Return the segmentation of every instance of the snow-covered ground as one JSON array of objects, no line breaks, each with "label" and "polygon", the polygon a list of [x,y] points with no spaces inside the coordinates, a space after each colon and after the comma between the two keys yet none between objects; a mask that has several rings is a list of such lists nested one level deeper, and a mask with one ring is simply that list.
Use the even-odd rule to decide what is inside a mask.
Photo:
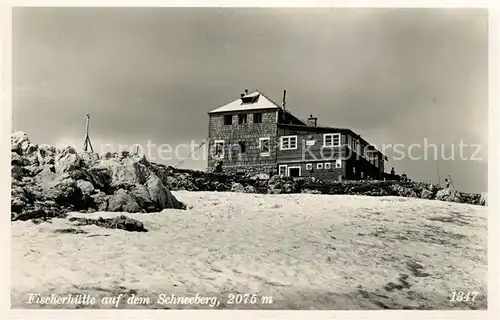
[{"label": "snow-covered ground", "polygon": [[[290,195],[264,195],[229,193],[175,191],[174,195],[189,206],[187,211],[171,210],[150,214],[125,214],[144,223],[149,232],[142,233],[88,226],[78,227],[88,233],[72,234],[53,233],[55,229],[68,228],[72,223],[65,219],[54,219],[52,223],[12,222],[12,308],[75,308],[79,307],[110,308],[115,306],[99,304],[101,297],[124,294],[120,308],[211,308],[208,304],[168,305],[157,301],[158,295],[195,296],[217,297],[219,302],[214,308],[275,309],[377,309],[383,308],[462,309],[486,309],[487,275],[487,207],[408,198],[294,194]],[[97,298],[97,304],[89,306],[27,304],[30,292],[44,295],[90,294]],[[450,302],[453,291],[478,292],[474,301]],[[124,304],[132,294],[151,297],[150,304],[141,306]],[[230,294],[250,294],[238,304],[230,301]],[[117,213],[76,214],[72,216],[109,217]],[[262,297],[272,297],[272,303]]]}]

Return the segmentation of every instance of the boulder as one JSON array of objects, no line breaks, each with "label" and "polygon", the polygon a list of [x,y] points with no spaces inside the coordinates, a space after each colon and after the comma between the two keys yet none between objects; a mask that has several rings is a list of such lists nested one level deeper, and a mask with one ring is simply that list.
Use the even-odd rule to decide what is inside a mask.
[{"label": "boulder", "polygon": [[135,185],[145,183],[150,173],[147,160],[145,158],[135,157],[120,159],[120,158],[115,157],[101,161],[96,165],[94,166],[94,170],[109,172],[111,177],[110,185],[115,188],[129,188]]},{"label": "boulder", "polygon": [[421,194],[420,198],[425,199],[429,199],[427,200],[433,199],[433,192],[427,189],[423,189],[421,193]]},{"label": "boulder", "polygon": [[20,166],[25,166],[29,165],[29,160],[15,152],[11,152],[11,165]]},{"label": "boulder", "polygon": [[68,220],[75,223],[77,226],[88,225],[95,225],[101,227],[109,228],[114,229],[121,229],[126,231],[145,232],[149,231],[144,227],[143,223],[137,220],[122,215],[117,217],[107,219],[100,217],[97,219],[93,219],[78,217],[72,217]]},{"label": "boulder", "polygon": [[150,174],[148,179],[145,185],[148,192],[151,200],[156,207],[161,210],[170,208],[175,209],[184,209],[187,207],[175,198],[171,193],[163,184],[161,180],[154,174]]},{"label": "boulder", "polygon": [[415,191],[411,188],[396,184],[397,185],[392,185],[392,189],[394,193],[398,196],[405,197],[419,198]]},{"label": "boulder", "polygon": [[484,193],[481,193],[480,197],[479,204],[484,206],[488,206],[488,194],[486,192],[482,192]]},{"label": "boulder", "polygon": [[244,187],[244,192],[247,193],[257,193],[257,191],[255,187],[251,185],[248,185]]},{"label": "boulder", "polygon": [[158,211],[155,205],[151,199],[147,188],[143,185],[137,185],[130,190],[136,200],[143,209],[147,212],[151,212]]},{"label": "boulder", "polygon": [[109,199],[108,204],[107,211],[116,212],[130,212],[134,213],[143,211],[141,207],[134,196],[130,191],[123,189],[118,189]]},{"label": "boulder", "polygon": [[92,183],[88,181],[79,179],[81,180],[76,180],[77,186],[81,191],[82,195],[87,198],[89,198],[93,193],[95,189]]},{"label": "boulder", "polygon": [[17,153],[21,155],[23,153],[23,149],[26,149],[31,143],[26,133],[25,133],[21,131],[14,132],[16,133],[11,134],[11,151]]},{"label": "boulder", "polygon": [[24,167],[17,165],[12,165],[11,168],[11,178],[17,180],[22,181],[23,178],[32,176],[31,175],[31,172],[27,169]]},{"label": "boulder", "polygon": [[56,154],[54,167],[57,174],[61,174],[80,168],[82,163],[81,159],[77,153],[76,148],[69,146],[61,150]]},{"label": "boulder", "polygon": [[38,149],[37,158],[40,165],[55,164],[56,151],[56,147],[43,144],[38,147]]},{"label": "boulder", "polygon": [[101,191],[96,189],[96,193],[90,196],[94,203],[95,208],[100,211],[106,211],[108,207],[108,203],[110,196]]},{"label": "boulder", "polygon": [[231,186],[231,192],[245,193],[246,192],[245,188],[242,184],[234,182],[233,182]]},{"label": "boulder", "polygon": [[462,200],[459,192],[450,186],[449,188],[445,188],[438,191],[435,198],[437,200],[453,202],[462,203]]},{"label": "boulder", "polygon": [[260,174],[255,175],[249,178],[252,180],[269,180],[269,178],[270,178],[268,174],[260,173],[262,174]]}]

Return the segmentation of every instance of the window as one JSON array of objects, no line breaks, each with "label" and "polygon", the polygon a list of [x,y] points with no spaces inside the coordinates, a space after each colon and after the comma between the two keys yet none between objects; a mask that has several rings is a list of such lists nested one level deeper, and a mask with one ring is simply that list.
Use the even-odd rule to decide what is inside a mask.
[{"label": "window", "polygon": [[285,165],[279,165],[278,170],[280,176],[286,176],[287,166]]},{"label": "window", "polygon": [[357,173],[356,172],[356,169],[353,165],[353,174]]},{"label": "window", "polygon": [[340,146],[340,133],[337,133],[333,134],[324,134],[324,142],[323,146],[325,147],[329,147]]},{"label": "window", "polygon": [[307,165],[306,163],[306,170],[307,170],[311,171],[313,168],[312,163],[308,163]]},{"label": "window", "polygon": [[318,170],[323,169],[323,163],[317,163],[317,169],[320,169]]},{"label": "window", "polygon": [[353,149],[352,144],[353,146],[353,140],[351,135],[347,135],[347,143],[348,147],[352,150]]},{"label": "window", "polygon": [[246,124],[247,122],[247,114],[239,114],[238,117],[238,123],[241,124]]},{"label": "window", "polygon": [[214,143],[214,157],[219,158],[223,158],[224,156],[224,141],[222,140],[216,140]]},{"label": "window", "polygon": [[259,141],[259,145],[260,155],[263,156],[269,156],[270,154],[270,138],[268,137],[264,137],[266,138],[260,138]]},{"label": "window", "polygon": [[232,115],[224,115],[224,124],[227,125],[232,125]]},{"label": "window", "polygon": [[247,152],[246,151],[246,148],[245,141],[239,141],[240,152],[243,153]]},{"label": "window", "polygon": [[281,139],[280,149],[282,150],[286,150],[297,149],[297,136],[282,136]]},{"label": "window", "polygon": [[361,149],[361,145],[359,141],[356,141],[356,151],[358,155],[362,156]]},{"label": "window", "polygon": [[253,123],[262,123],[262,113],[254,113],[253,116]]},{"label": "window", "polygon": [[325,163],[324,164],[324,168],[328,170],[332,169],[331,168],[331,163],[329,162]]},{"label": "window", "polygon": [[342,161],[341,159],[337,159],[335,162],[335,168],[342,168]]}]

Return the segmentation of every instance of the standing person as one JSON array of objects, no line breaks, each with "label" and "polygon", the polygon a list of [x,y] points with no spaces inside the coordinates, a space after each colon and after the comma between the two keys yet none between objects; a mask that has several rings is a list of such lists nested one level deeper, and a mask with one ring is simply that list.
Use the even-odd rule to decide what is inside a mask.
[{"label": "standing person", "polygon": [[391,175],[395,175],[395,171],[394,167],[392,167],[390,173]]}]

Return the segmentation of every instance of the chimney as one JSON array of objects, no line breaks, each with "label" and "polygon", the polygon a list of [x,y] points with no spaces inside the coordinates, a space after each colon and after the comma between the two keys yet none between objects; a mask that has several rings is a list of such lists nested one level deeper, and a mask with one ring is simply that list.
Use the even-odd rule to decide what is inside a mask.
[{"label": "chimney", "polygon": [[312,116],[312,113],[309,118],[307,120],[307,125],[312,127],[316,127],[317,125],[317,118]]},{"label": "chimney", "polygon": [[243,94],[242,92],[240,95],[241,98],[245,96],[244,92]]},{"label": "chimney", "polygon": [[282,106],[285,111],[286,109],[286,90],[284,90],[283,95],[283,99]]},{"label": "chimney", "polygon": [[248,93],[248,89],[245,89],[245,95],[249,94]]}]

